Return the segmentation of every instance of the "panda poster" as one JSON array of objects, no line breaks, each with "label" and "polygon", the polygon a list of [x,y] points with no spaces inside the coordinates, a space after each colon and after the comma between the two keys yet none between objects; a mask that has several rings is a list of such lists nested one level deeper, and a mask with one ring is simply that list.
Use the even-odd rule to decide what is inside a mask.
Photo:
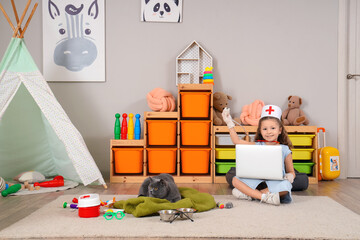
[{"label": "panda poster", "polygon": [[140,0],[141,2],[141,21],[148,22],[178,22],[176,23],[182,22],[182,0]]},{"label": "panda poster", "polygon": [[105,0],[44,0],[42,9],[43,21],[43,74],[45,79],[50,82],[105,82]]}]

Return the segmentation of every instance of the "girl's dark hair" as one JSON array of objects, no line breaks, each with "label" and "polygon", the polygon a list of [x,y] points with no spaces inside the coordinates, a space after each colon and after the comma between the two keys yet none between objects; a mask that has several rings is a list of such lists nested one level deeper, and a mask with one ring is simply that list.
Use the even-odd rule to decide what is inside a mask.
[{"label": "girl's dark hair", "polygon": [[288,136],[288,134],[283,124],[278,118],[270,117],[264,117],[260,119],[255,137],[255,141],[262,140],[264,140],[263,136],[261,134],[261,127],[262,121],[266,120],[273,119],[278,123],[280,128],[282,129],[280,134],[279,135],[277,140],[280,144],[287,145],[290,149],[293,148],[292,142],[291,141]]}]

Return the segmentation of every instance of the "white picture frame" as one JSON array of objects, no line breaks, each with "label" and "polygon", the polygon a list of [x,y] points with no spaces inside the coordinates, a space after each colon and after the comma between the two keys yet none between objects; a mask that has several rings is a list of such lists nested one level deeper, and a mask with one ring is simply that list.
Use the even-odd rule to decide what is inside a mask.
[{"label": "white picture frame", "polygon": [[140,0],[141,2],[141,21],[146,22],[169,22],[178,23],[182,22],[182,10],[183,0]]},{"label": "white picture frame", "polygon": [[43,18],[43,75],[48,82],[105,82],[105,0],[44,0],[42,12]]}]

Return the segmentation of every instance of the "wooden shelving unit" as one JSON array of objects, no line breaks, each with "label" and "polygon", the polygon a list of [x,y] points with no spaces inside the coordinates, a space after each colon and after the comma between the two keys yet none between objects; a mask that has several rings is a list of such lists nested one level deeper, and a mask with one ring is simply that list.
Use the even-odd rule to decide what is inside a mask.
[{"label": "wooden shelving unit", "polygon": [[[315,150],[312,153],[312,157],[311,161],[315,163],[312,169],[312,173],[309,176],[309,184],[318,184],[318,169],[317,142],[317,126],[286,126],[285,128],[289,134],[309,134],[316,135],[312,139],[312,144],[311,148]],[[229,133],[227,126],[214,126],[213,128],[214,132],[213,149],[217,147],[215,143],[215,135],[220,133],[224,134],[225,133]],[[214,171],[213,178],[213,183],[226,183],[225,176],[218,176]],[[244,126],[245,130],[250,134],[255,134],[258,126]],[[244,129],[240,126],[235,126],[235,132],[244,134],[245,133]],[[216,159],[214,154],[213,162],[215,167],[215,163]]]},{"label": "wooden shelving unit", "polygon": [[[142,183],[147,176],[158,175],[149,173],[149,165],[147,153],[147,148],[167,148],[176,147],[176,169],[175,173],[171,173],[177,183],[212,183],[214,170],[212,161],[213,157],[213,150],[211,149],[213,139],[212,130],[212,112],[211,110],[213,105],[212,100],[212,96],[213,86],[208,84],[178,84],[178,101],[177,112],[144,112],[144,124],[143,128],[144,134],[144,139],[138,140],[110,140],[110,182]],[[209,104],[208,108],[209,116],[206,118],[191,118],[192,121],[206,121],[210,122],[209,131],[209,143],[207,148],[211,148],[209,158],[209,171],[205,174],[185,174],[182,172],[181,149],[192,148],[204,148],[204,146],[183,146],[181,138],[181,121],[188,118],[181,117],[182,106],[180,94],[184,92],[205,92],[209,93]],[[116,174],[114,168],[114,154],[112,148],[117,148],[140,147],[144,149],[143,154],[143,173],[139,174]],[[174,146],[149,146],[148,141],[148,137],[147,120],[156,121],[173,120],[177,120],[176,145]]]},{"label": "wooden shelving unit", "polygon": [[[149,148],[176,148],[176,169],[174,173],[171,173],[177,183],[226,183],[225,176],[217,174],[215,170],[216,168],[215,148],[217,147],[215,139],[215,134],[229,134],[227,126],[213,126],[213,113],[212,109],[213,103],[213,86],[209,84],[178,84],[178,101],[177,112],[144,112],[144,139],[138,140],[110,140],[110,182],[115,182],[142,183],[147,176],[158,175],[154,173],[149,173],[149,165],[147,153]],[[142,163],[142,172],[137,174],[115,173],[113,148],[143,148]],[[172,146],[152,146],[148,144],[149,134],[148,136],[147,121],[155,121],[160,122],[166,120],[176,121],[176,143]],[[185,93],[205,93],[209,95],[208,114],[206,117],[184,117],[183,114],[181,95]],[[182,122],[191,121],[197,123],[206,122],[210,122],[208,138],[209,137],[208,145],[187,145],[182,143]],[[191,149],[200,150],[210,149],[208,161],[209,167],[207,172],[197,173],[183,173],[183,162],[181,151],[186,151]],[[317,140],[317,126],[285,126],[286,129],[289,134],[308,134],[315,135],[312,139],[312,143],[310,147],[313,149],[311,160],[314,164],[311,175],[309,173],[309,182],[313,184],[318,182],[318,171]],[[245,134],[244,128],[251,135],[255,135],[258,126],[236,126],[235,131],[240,134]],[[190,161],[196,161],[197,157],[193,157]]]}]

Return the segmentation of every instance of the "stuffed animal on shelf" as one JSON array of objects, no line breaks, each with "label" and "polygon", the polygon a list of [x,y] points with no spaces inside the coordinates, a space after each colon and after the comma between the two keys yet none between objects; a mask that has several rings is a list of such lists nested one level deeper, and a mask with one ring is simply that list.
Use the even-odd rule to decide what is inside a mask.
[{"label": "stuffed animal on shelf", "polygon": [[282,112],[282,120],[284,125],[297,126],[301,125],[301,124],[305,125],[309,125],[309,121],[302,110],[301,111],[300,106],[302,103],[302,99],[298,96],[289,96],[288,99],[288,108]]},{"label": "stuffed animal on shelf", "polygon": [[213,95],[213,124],[216,126],[224,126],[228,125],[224,122],[222,115],[223,109],[228,106],[228,101],[233,99],[232,98],[232,97],[222,92],[215,92]]}]

